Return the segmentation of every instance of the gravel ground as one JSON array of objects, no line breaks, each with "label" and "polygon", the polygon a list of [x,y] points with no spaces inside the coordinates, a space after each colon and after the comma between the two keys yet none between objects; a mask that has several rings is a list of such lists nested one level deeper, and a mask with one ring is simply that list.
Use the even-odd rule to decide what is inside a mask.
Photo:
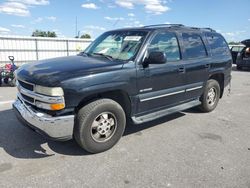
[{"label": "gravel ground", "polygon": [[206,114],[191,110],[179,113],[142,125],[128,125],[124,136],[116,146],[107,152],[91,155],[80,149],[74,141],[62,142],[56,142],[47,140],[23,126],[17,121],[11,108],[11,102],[15,99],[16,88],[0,87],[0,187],[121,187],[245,187],[250,187],[250,72],[233,70],[232,91],[230,95],[225,94],[214,112]]}]

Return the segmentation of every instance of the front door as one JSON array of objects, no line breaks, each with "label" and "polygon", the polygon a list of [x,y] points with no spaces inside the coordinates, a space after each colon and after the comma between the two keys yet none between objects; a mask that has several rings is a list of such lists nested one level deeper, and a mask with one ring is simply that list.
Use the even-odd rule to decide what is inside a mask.
[{"label": "front door", "polygon": [[184,98],[185,92],[185,66],[182,60],[178,40],[175,33],[166,31],[162,31],[155,34],[147,48],[146,52],[147,56],[150,52],[155,51],[165,52],[168,61],[164,64],[150,64],[146,67],[143,67],[141,63],[137,67],[137,86],[139,97],[137,112],[138,115],[142,115],[148,113],[164,108],[170,107],[177,104],[182,102]]}]

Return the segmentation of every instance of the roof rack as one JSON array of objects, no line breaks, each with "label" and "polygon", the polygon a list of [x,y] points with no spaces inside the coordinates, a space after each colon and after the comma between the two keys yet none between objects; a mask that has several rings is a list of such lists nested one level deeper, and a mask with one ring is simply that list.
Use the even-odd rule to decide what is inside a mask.
[{"label": "roof rack", "polygon": [[216,32],[217,31],[211,28],[207,27],[208,28],[200,28],[203,29],[208,30],[212,32]]},{"label": "roof rack", "polygon": [[154,24],[156,25],[151,25],[143,26],[143,28],[147,28],[160,27],[184,27],[184,25],[182,24]]},{"label": "roof rack", "polygon": [[208,28],[202,28],[194,27],[190,27],[190,29],[201,30],[208,30],[212,32],[216,32],[216,31],[212,29],[207,27]]}]

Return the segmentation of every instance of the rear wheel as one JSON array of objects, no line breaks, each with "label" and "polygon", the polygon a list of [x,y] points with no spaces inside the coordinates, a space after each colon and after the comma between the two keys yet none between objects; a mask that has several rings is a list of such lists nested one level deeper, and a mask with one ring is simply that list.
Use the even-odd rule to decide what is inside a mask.
[{"label": "rear wheel", "polygon": [[105,151],[113,147],[119,140],[122,136],[125,128],[126,122],[126,118],[125,113],[121,106],[116,102],[110,99],[99,99],[88,104],[79,110],[76,120],[74,131],[74,137],[76,141],[82,148],[91,153],[97,153]]},{"label": "rear wheel", "polygon": [[216,107],[219,101],[220,95],[220,87],[219,83],[215,80],[213,79],[209,79],[207,83],[203,94],[201,97],[201,103],[200,109],[204,112],[209,112],[213,111]]}]

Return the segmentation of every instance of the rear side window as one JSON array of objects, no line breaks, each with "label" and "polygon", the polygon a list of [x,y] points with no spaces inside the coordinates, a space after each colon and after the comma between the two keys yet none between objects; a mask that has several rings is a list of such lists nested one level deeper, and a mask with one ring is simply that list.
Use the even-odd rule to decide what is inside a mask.
[{"label": "rear side window", "polygon": [[180,52],[179,48],[178,41],[175,34],[173,33],[165,32],[161,32],[163,33],[158,33],[153,39],[150,44],[148,48],[148,52],[157,51],[163,52],[166,54],[168,62],[169,61],[176,61],[180,60]]},{"label": "rear side window", "polygon": [[213,56],[228,55],[230,54],[228,46],[226,41],[225,40],[220,34],[216,33],[208,33],[206,34],[208,42],[211,48],[211,51]]},{"label": "rear side window", "polygon": [[204,44],[200,35],[196,34],[183,33],[182,35],[187,58],[189,59],[193,58],[197,58],[206,57],[207,55],[207,53]]}]

